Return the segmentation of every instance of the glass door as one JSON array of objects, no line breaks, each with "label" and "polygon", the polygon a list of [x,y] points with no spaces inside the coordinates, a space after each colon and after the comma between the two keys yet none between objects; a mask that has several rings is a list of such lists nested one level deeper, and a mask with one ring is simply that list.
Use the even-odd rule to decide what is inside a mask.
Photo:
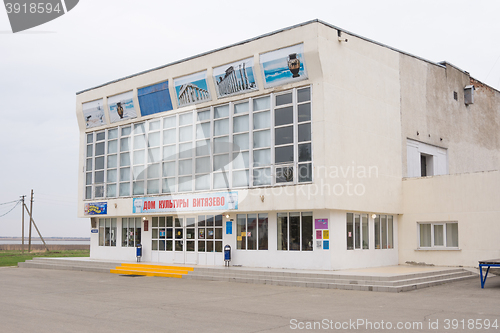
[{"label": "glass door", "polygon": [[197,241],[198,263],[201,265],[209,265],[222,264],[223,240],[222,242],[223,234],[223,219],[222,215],[199,215],[197,218]]},{"label": "glass door", "polygon": [[184,228],[185,230],[184,223],[184,219],[181,217],[174,217],[174,262],[177,263],[184,263],[185,261],[184,248],[184,233],[185,235]]},{"label": "glass door", "polygon": [[186,217],[185,240],[185,264],[197,264],[196,241],[196,217]]}]

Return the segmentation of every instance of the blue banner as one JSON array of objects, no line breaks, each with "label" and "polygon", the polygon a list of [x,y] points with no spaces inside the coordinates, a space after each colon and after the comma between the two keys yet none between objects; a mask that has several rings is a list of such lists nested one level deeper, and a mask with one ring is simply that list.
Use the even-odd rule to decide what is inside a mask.
[{"label": "blue banner", "polygon": [[85,204],[84,213],[86,215],[106,215],[107,213],[107,202],[99,202],[95,203],[87,203]]}]

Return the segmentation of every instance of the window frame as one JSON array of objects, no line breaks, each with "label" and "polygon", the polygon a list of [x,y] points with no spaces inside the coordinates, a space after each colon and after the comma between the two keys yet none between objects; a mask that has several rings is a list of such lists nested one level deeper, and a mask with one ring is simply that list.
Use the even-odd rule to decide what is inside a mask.
[{"label": "window frame", "polygon": [[[118,228],[117,222],[117,218],[99,218],[97,224],[98,222],[98,247],[117,247],[117,240],[118,236],[117,232]],[[107,237],[109,233],[109,242]],[[112,235],[114,230],[114,236]],[[109,226],[107,225],[109,221]]]},{"label": "window frame", "polygon": [[[121,233],[122,237],[121,242],[121,247],[131,248],[135,248],[139,244],[141,244],[142,238],[142,219],[139,217],[130,217],[128,218],[121,218]],[[125,229],[124,226],[125,226],[124,221],[127,221],[127,226]],[[133,227],[132,229],[129,222],[133,222]],[[127,237],[133,236],[131,240]],[[124,230],[126,230],[125,234],[126,238],[124,236]],[[132,230],[133,234],[129,234]],[[139,234],[136,233],[139,231]]]},{"label": "window frame", "polygon": [[[268,244],[269,244],[269,213],[251,213],[249,214],[236,214],[236,231],[237,241],[236,250],[241,251],[267,251],[269,248]],[[254,214],[255,216],[256,225],[254,230],[256,231],[255,240],[255,248],[248,249],[249,216],[253,216]],[[240,228],[239,218],[244,216],[245,220],[245,232],[246,236],[242,236],[242,232]],[[264,229],[260,223],[261,219],[266,219],[265,238],[262,234]],[[239,237],[245,238],[245,246],[246,247],[242,248],[242,240],[238,240]]]},{"label": "window frame", "polygon": [[[348,212],[346,215],[346,248],[348,251],[355,250],[370,250],[370,223],[369,214]],[[356,242],[358,234],[356,227],[356,217],[359,217],[359,247],[356,246]],[[349,220],[349,214],[352,215],[352,235],[353,236],[349,237],[349,230],[348,226]],[[352,248],[349,247],[349,238],[352,238]],[[363,217],[367,218],[366,219],[366,229],[363,223]],[[365,229],[367,230],[366,239],[364,233]],[[366,240],[366,249],[364,243]]]},{"label": "window frame", "polygon": [[[314,237],[315,233],[314,218],[314,211],[294,211],[292,212],[276,212],[277,222],[276,221],[277,229],[277,251],[288,252],[314,252]],[[299,243],[298,241],[299,247],[298,249],[291,249],[291,226],[290,220],[291,214],[298,214],[299,218]],[[310,216],[311,220],[311,232],[310,236],[311,244],[309,248],[303,249],[304,241],[303,236],[304,232],[303,227],[303,218]],[[286,249],[281,248],[280,243],[280,238],[281,230],[283,229],[280,225],[280,214],[286,214],[287,219],[286,224],[287,222],[286,233],[287,231],[286,244]]]},{"label": "window frame", "polygon": [[[458,228],[459,224],[458,221],[437,221],[435,222],[417,222],[417,249],[422,250],[460,250],[459,243],[459,235]],[[456,240],[457,246],[448,246],[448,225],[455,224],[457,225],[457,238]],[[421,225],[430,225],[430,246],[421,246]],[[442,239],[443,245],[435,245],[435,226],[443,226],[443,230]]]},{"label": "window frame", "polygon": [[[302,166],[308,167],[307,171],[312,171],[313,157],[314,151],[312,141],[312,101],[313,93],[311,84],[282,91],[219,104],[204,108],[175,113],[98,130],[85,132],[85,141],[83,177],[83,200],[136,197],[155,195],[221,190],[226,187],[216,187],[214,179],[221,176],[221,171],[214,172],[214,158],[225,155],[225,153],[215,153],[213,148],[214,140],[225,135],[215,136],[214,126],[216,120],[228,119],[229,125],[227,137],[230,143],[234,142],[234,135],[248,134],[248,147],[239,151],[237,157],[243,153],[248,154],[248,162],[242,166],[234,167],[235,151],[229,151],[229,163],[225,170],[229,189],[243,189],[306,184],[314,182],[312,172],[305,179],[300,176]],[[275,145],[275,123],[276,111],[286,107],[292,107],[293,117],[293,124],[285,124],[279,127],[293,126],[293,144]],[[191,157],[192,165],[190,175],[179,175],[179,163],[190,158],[179,158],[180,148],[183,143],[191,143],[193,153]],[[293,145],[293,161],[275,164],[276,148]],[[270,112],[270,124],[264,129],[254,129],[254,116],[260,112]],[[266,149],[270,150],[270,165],[254,165],[254,153]],[[270,131],[270,139],[267,146],[254,148],[254,134],[263,131]],[[234,118],[248,115],[248,131],[234,133]],[[210,157],[210,172],[197,173],[195,160],[200,157]],[[96,170],[96,159],[102,155],[96,157],[96,145],[104,142],[104,169]],[[209,155],[198,156],[196,152],[196,144],[203,140],[210,142]],[[299,126],[309,124],[311,137],[309,141],[299,142]],[[299,149],[301,144],[310,144],[310,161],[299,161]],[[210,123],[209,138],[201,139],[197,137],[197,125]],[[309,104],[309,119],[300,121],[298,112],[300,105]],[[254,111],[254,101],[261,98],[269,98],[269,106]],[[181,142],[180,131],[186,126],[191,126],[191,140]],[[292,103],[276,106],[276,98],[288,94],[292,94]],[[228,105],[228,115],[215,119],[215,108]],[[285,170],[291,169],[294,176],[284,182],[279,179],[280,170]],[[148,174],[149,167],[158,164],[160,169],[160,176],[151,178]],[[197,179],[206,175],[210,180],[209,188],[205,184],[198,189],[196,188]],[[191,177],[191,189],[182,189],[180,182],[181,177]],[[165,132],[170,130],[175,131],[175,142],[166,144]],[[192,115],[191,125],[181,125],[179,118],[188,114]],[[176,159],[166,160],[167,147],[175,148]],[[159,161],[154,161],[149,155],[152,148],[159,148]],[[151,134],[160,135],[159,145],[152,146],[149,141]],[[248,111],[235,113],[235,105],[248,104]],[[163,172],[172,161],[175,166],[175,173],[171,175]],[[135,137],[144,136],[144,147],[135,147]],[[259,172],[266,172],[262,182],[255,183],[254,175]],[[210,119],[198,120],[198,112],[209,111]],[[109,143],[116,139],[117,153],[109,153]],[[116,167],[108,167],[108,157],[116,156]],[[116,180],[108,182],[108,173],[112,170],[116,170]],[[299,102],[299,92],[308,89],[306,100]],[[234,187],[233,176],[247,177]],[[144,155],[143,163],[136,164],[136,157],[139,153]],[[96,171],[103,180],[102,184],[96,184]],[[109,139],[109,131],[118,131],[116,137]],[[142,177],[136,179],[140,168],[143,168]],[[97,136],[104,132],[104,139],[97,141]],[[128,142],[127,150],[123,150],[122,142]],[[144,133],[136,131],[140,128],[144,128]],[[127,158],[126,165],[121,164]],[[91,149],[92,156],[87,156]],[[155,127],[150,127],[153,122]],[[101,170],[104,174],[102,178]]]},{"label": "window frame", "polygon": [[[374,248],[377,250],[390,250],[395,248],[394,239],[394,216],[387,214],[377,214],[374,220]],[[385,218],[385,228],[386,232],[384,238],[384,229],[382,223],[381,218]],[[379,229],[378,234],[377,231],[377,219],[379,224]],[[391,221],[391,225],[389,228],[389,219]],[[379,238],[377,243],[377,233]],[[385,247],[384,244],[384,239],[385,241]]]}]

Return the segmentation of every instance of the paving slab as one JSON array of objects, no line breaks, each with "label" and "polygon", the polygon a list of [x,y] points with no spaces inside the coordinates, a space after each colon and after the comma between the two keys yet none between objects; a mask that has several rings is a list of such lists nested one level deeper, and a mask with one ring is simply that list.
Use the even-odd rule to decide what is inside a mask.
[{"label": "paving slab", "polygon": [[[400,293],[378,293],[356,290],[302,288],[291,286],[279,286],[267,284],[251,284],[216,281],[146,277],[128,277],[104,273],[11,268],[0,268],[0,320],[3,332],[217,332],[294,332],[315,325],[317,331],[326,330],[343,332],[354,331],[352,323],[356,324],[356,332],[446,332],[478,332],[483,330],[459,329],[446,329],[446,320],[464,321],[465,325],[471,320],[494,323],[499,321],[500,277],[489,278],[484,290],[480,288],[479,278]],[[422,325],[410,330],[396,328],[397,323],[412,325]],[[389,324],[394,325],[389,329],[383,329],[379,326]],[[344,329],[335,329],[335,325],[344,325]]]}]

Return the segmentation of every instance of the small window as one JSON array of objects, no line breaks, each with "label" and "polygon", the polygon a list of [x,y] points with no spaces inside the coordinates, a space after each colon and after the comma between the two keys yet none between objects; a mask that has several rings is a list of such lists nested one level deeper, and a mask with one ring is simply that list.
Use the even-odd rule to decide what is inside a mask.
[{"label": "small window", "polygon": [[369,249],[369,235],[368,218],[368,214],[359,214],[347,213],[346,225],[347,239],[347,250],[362,249]]},{"label": "small window", "polygon": [[377,215],[374,220],[375,242],[375,249],[392,249],[394,244],[393,225],[393,215]]},{"label": "small window", "polygon": [[407,177],[424,177],[448,174],[448,164],[447,149],[408,139],[407,142]]},{"label": "small window", "polygon": [[135,247],[141,243],[141,218],[122,218],[122,247]]},{"label": "small window", "polygon": [[117,226],[117,218],[99,218],[99,246],[112,246],[112,247],[116,246]]},{"label": "small window", "polygon": [[437,222],[435,223],[418,223],[419,244],[419,248],[458,248],[458,223],[454,222]]},{"label": "small window", "polygon": [[434,169],[433,166],[433,155],[422,154],[420,155],[421,169],[421,177],[433,176]]}]

